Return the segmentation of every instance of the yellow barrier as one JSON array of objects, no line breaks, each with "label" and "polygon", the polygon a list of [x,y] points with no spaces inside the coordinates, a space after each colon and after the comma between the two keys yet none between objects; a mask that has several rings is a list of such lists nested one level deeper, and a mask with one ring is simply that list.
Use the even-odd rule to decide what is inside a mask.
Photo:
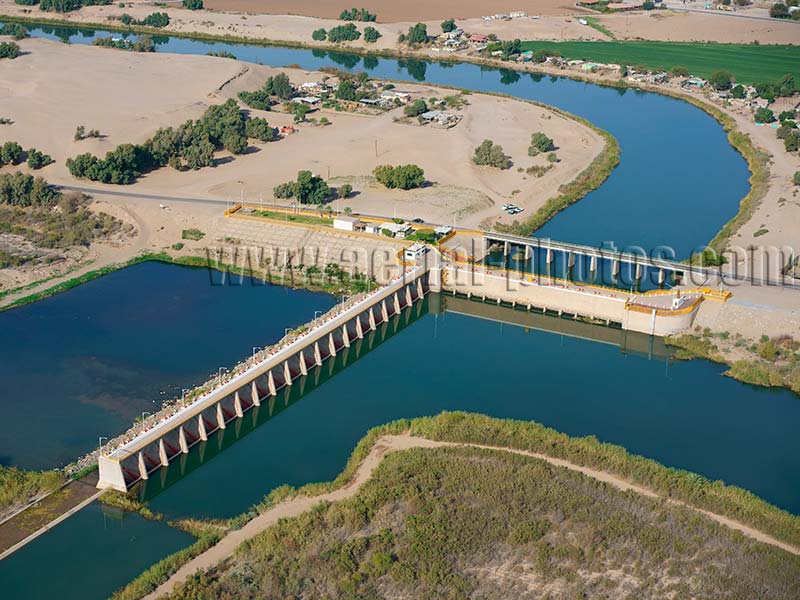
[{"label": "yellow barrier", "polygon": [[242,204],[237,204],[232,207],[226,210],[224,213],[225,216],[229,216],[237,212],[243,208]]}]

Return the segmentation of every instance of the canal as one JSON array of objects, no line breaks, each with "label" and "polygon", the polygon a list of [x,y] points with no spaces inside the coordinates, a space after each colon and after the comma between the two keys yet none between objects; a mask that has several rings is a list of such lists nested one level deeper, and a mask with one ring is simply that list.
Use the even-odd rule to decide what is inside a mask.
[{"label": "canal", "polygon": [[[721,376],[724,368],[704,361],[676,363],[663,356],[565,334],[556,318],[544,329],[523,328],[448,309],[447,299],[432,295],[369,350],[315,379],[309,377],[304,389],[244,421],[152,479],[140,492],[154,510],[172,516],[231,516],[244,511],[275,486],[331,479],[340,471],[355,443],[369,427],[397,418],[464,409],[501,417],[532,419],[571,435],[593,435],[674,467],[685,468],[741,486],[794,513],[800,512],[800,439],[795,434],[800,404],[790,392],[754,388]],[[129,268],[30,306],[0,314],[0,364],[0,374],[8,383],[0,393],[0,406],[7,417],[26,426],[4,429],[0,450],[3,463],[37,467],[56,466],[95,445],[99,436],[115,435],[142,412],[264,345],[281,338],[285,328],[308,321],[316,310],[324,310],[336,300],[326,295],[261,285],[213,286],[208,271],[151,263]],[[588,119],[614,134],[622,148],[622,162],[605,184],[543,227],[536,235],[593,245],[652,248],[669,243],[681,259],[710,239],[735,212],[747,189],[747,165],[728,143],[722,128],[703,112],[683,102],[648,93],[612,89],[558,78],[525,75],[485,67],[396,60],[313,51],[223,44],[164,37],[158,51],[188,53],[228,50],[243,60],[313,69],[332,65],[394,79],[417,80],[508,94],[555,105]],[[109,521],[109,512],[92,506],[0,564],[0,587],[14,598],[44,598],[74,588],[73,573],[96,579],[78,597],[102,599],[157,559],[191,542],[186,535],[135,516]],[[83,43],[108,32],[32,28],[32,33]],[[44,561],[57,563],[46,578],[19,575],[39,572]]]}]

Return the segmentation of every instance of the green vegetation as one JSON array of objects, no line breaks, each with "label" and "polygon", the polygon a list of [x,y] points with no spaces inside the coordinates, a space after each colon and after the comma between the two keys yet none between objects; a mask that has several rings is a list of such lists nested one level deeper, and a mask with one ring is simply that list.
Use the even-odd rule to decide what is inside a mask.
[{"label": "green vegetation", "polygon": [[207,56],[225,58],[232,59],[236,59],[235,55],[228,51],[210,51],[206,53]]},{"label": "green vegetation", "polygon": [[800,186],[800,171],[796,171],[793,176],[793,184],[796,186]]},{"label": "green vegetation", "polygon": [[441,24],[441,28],[444,33],[448,33],[454,31],[457,27],[454,18],[450,18],[445,20]]},{"label": "green vegetation", "polygon": [[336,191],[338,198],[343,199],[348,198],[352,194],[353,190],[352,185],[346,183],[339,186]]},{"label": "green vegetation", "polygon": [[277,128],[270,126],[267,120],[259,117],[247,119],[245,127],[245,133],[248,138],[253,138],[263,142],[269,142],[278,140],[280,136]]},{"label": "green vegetation", "polygon": [[5,23],[0,26],[0,35],[13,37],[16,40],[20,40],[28,37],[29,33],[25,27],[17,23]]},{"label": "green vegetation", "polygon": [[247,147],[246,118],[233,99],[229,99],[226,103],[210,107],[199,120],[189,120],[176,128],[169,127],[160,129],[142,145],[123,144],[108,152],[103,160],[87,152],[67,160],[67,166],[73,176],[106,183],[131,184],[143,173],[168,165],[180,170],[185,168],[196,169],[212,165],[215,150],[224,149],[234,154],[242,154]]},{"label": "green vegetation", "polygon": [[13,124],[13,120],[9,118],[5,117],[0,117],[0,125],[6,125]]},{"label": "green vegetation", "polygon": [[195,228],[190,228],[182,230],[182,239],[194,241],[198,241],[205,237],[205,233]]},{"label": "green vegetation", "polygon": [[296,198],[300,203],[307,204],[322,204],[331,197],[331,191],[325,180],[318,176],[314,176],[310,171],[306,170],[302,170],[298,172],[296,181],[282,183],[275,187],[272,194],[277,198]]},{"label": "green vegetation", "polygon": [[101,136],[99,130],[95,129],[90,129],[87,134],[85,125],[80,125],[76,127],[76,131],[73,137],[73,141],[80,141],[87,138],[100,138]]},{"label": "green vegetation", "polygon": [[709,84],[715,89],[719,91],[730,89],[734,79],[732,73],[724,70],[714,71],[709,79]]},{"label": "green vegetation", "polygon": [[0,174],[0,203],[20,207],[50,207],[56,204],[62,196],[56,191],[41,177],[35,178],[31,175],[16,172],[14,173]]},{"label": "green vegetation", "polygon": [[32,148],[27,151],[27,164],[29,168],[36,170],[44,167],[54,162],[51,156],[45,154],[34,148]]},{"label": "green vegetation", "polygon": [[285,212],[266,210],[255,210],[252,215],[279,221],[302,224],[332,227],[334,219],[303,214],[294,214]]},{"label": "green vegetation", "polygon": [[433,229],[418,229],[412,234],[406,237],[407,240],[414,241],[418,241],[423,242],[429,244],[436,244],[438,237]]},{"label": "green vegetation", "polygon": [[[731,341],[727,337],[715,340],[710,329],[701,330],[697,327],[695,333],[666,338],[667,343],[682,349],[678,357],[684,359],[700,357],[727,365],[731,368],[725,374],[738,380],[755,385],[770,387],[785,387],[800,395],[800,343],[787,335],[774,337],[764,336],[757,342],[745,340],[738,333]],[[733,358],[731,353],[734,347],[747,349],[748,358]]]},{"label": "green vegetation", "polygon": [[800,80],[800,46],[784,45],[728,44],[642,41],[572,42],[555,42],[534,41],[521,43],[521,50],[548,49],[570,59],[581,59],[605,63],[628,64],[640,64],[653,69],[668,70],[678,65],[686,67],[691,73],[707,79],[717,70],[726,69],[732,73],[737,82],[753,84],[764,81],[778,82],[788,72]]},{"label": "green vegetation", "polygon": [[544,152],[548,152],[554,149],[554,141],[543,133],[541,132],[537,132],[531,135],[531,142],[528,151],[528,156],[536,156],[540,153]]},{"label": "green vegetation", "polygon": [[10,509],[24,505],[32,498],[51,492],[64,483],[64,477],[57,471],[29,471],[0,465],[0,513]]},{"label": "green vegetation", "polygon": [[312,39],[316,41],[325,41],[327,38],[327,32],[324,28],[320,28],[312,31]]},{"label": "green vegetation", "polygon": [[775,116],[772,110],[763,107],[759,107],[756,111],[754,115],[754,119],[756,123],[770,123],[776,121]]},{"label": "green vegetation", "polygon": [[203,0],[182,0],[182,4],[184,8],[191,10],[200,10],[204,8]]},{"label": "green vegetation", "polygon": [[78,10],[84,6],[99,5],[107,5],[111,4],[111,0],[15,0],[16,3],[27,6],[39,5],[40,10],[50,12],[59,12],[64,13]]},{"label": "green vegetation", "polygon": [[342,10],[339,16],[339,20],[350,21],[372,22],[376,21],[376,15],[363,8],[359,9],[353,8],[349,10]]},{"label": "green vegetation", "polygon": [[390,165],[379,165],[373,170],[373,174],[378,182],[391,189],[396,188],[405,190],[422,187],[425,182],[425,177],[423,169],[416,165],[411,164],[394,167]]},{"label": "green vegetation", "polygon": [[584,18],[589,26],[606,36],[612,39],[616,39],[614,33],[600,23],[597,17],[586,16],[582,18]]},{"label": "green vegetation", "polygon": [[404,36],[404,40],[409,46],[413,46],[428,43],[428,34],[426,25],[422,23],[417,23],[409,28],[407,35]]},{"label": "green vegetation", "polygon": [[6,58],[11,59],[18,57],[20,53],[20,49],[19,45],[13,42],[0,42],[0,59]]},{"label": "green vegetation", "polygon": [[23,160],[23,151],[21,146],[15,141],[7,141],[0,148],[0,167],[7,164],[16,165],[20,164]]},{"label": "green vegetation", "polygon": [[473,159],[474,164],[481,166],[491,166],[502,170],[509,169],[512,164],[510,157],[504,153],[503,148],[499,145],[494,144],[493,140],[485,139],[479,146],[475,148]]},{"label": "green vegetation", "polygon": [[294,93],[294,89],[288,77],[285,73],[280,73],[267,79],[261,89],[251,92],[243,91],[238,94],[239,99],[252,108],[263,110],[270,110],[272,103],[271,97],[276,97],[282,100],[287,100],[291,98]]},{"label": "green vegetation", "polygon": [[[233,560],[209,574],[194,576],[169,596],[173,600],[209,600],[213,598],[308,597],[377,598],[386,594],[412,598],[518,597],[520,577],[563,590],[568,597],[667,597],[682,593],[690,597],[753,597],[753,590],[767,590],[779,597],[795,596],[800,558],[768,545],[756,543],[685,508],[633,493],[623,493],[603,483],[531,458],[498,451],[469,448],[415,449],[388,454],[355,497],[335,504],[321,504],[299,517],[283,520],[243,544]],[[800,519],[766,503],[746,491],[689,472],[668,468],[591,437],[571,438],[532,422],[502,420],[462,413],[444,413],[440,416],[398,421],[371,430],[357,445],[346,467],[333,483],[304,485],[296,494],[319,494],[345,485],[381,435],[411,430],[411,434],[434,440],[494,445],[540,453],[610,473],[695,507],[726,515],[795,544],[800,540]],[[256,508],[260,512],[293,494],[286,485],[270,495]]]},{"label": "green vegetation", "polygon": [[365,42],[370,43],[375,43],[381,37],[382,37],[378,30],[371,26],[367,26],[364,30],[364,38]]},{"label": "green vegetation", "polygon": [[404,114],[409,117],[418,116],[428,111],[428,106],[424,99],[418,99],[408,104],[404,108]]},{"label": "green vegetation", "polygon": [[124,39],[117,39],[113,36],[102,37],[94,39],[92,43],[94,46],[108,47],[116,49],[137,52],[155,52],[155,45],[151,36],[147,35],[140,35],[135,41]]},{"label": "green vegetation", "polygon": [[153,12],[144,19],[140,20],[135,20],[131,15],[124,13],[118,17],[120,22],[127,26],[134,25],[157,28],[163,28],[169,25],[170,21],[169,15],[164,12]]},{"label": "green vegetation", "polygon": [[341,25],[331,28],[328,32],[328,40],[331,42],[337,43],[356,40],[360,38],[361,34],[353,23],[348,23],[345,25]]}]

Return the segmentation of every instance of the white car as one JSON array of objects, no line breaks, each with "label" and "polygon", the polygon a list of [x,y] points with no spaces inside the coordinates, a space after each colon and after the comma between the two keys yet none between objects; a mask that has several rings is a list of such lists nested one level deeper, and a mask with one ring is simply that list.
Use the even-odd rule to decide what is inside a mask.
[{"label": "white car", "polygon": [[508,204],[506,203],[501,206],[501,210],[505,211],[510,209],[514,205]]}]

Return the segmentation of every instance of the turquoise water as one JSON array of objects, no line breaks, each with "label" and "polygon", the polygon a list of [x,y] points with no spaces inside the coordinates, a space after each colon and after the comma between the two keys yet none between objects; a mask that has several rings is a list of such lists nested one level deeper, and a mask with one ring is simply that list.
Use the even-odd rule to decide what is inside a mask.
[{"label": "turquoise water", "polygon": [[190,535],[158,522],[149,521],[136,514],[130,514],[95,502],[27,546],[0,563],[0,598],[28,600],[37,599],[82,600],[102,600],[134,578],[154,562],[191,544],[195,539]]},{"label": "turquoise water", "polygon": [[[579,115],[614,134],[622,149],[621,164],[601,187],[545,225],[536,235],[570,242],[632,250],[639,247],[666,258],[687,258],[692,250],[707,243],[737,211],[739,202],[748,190],[748,173],[744,159],[730,146],[720,125],[711,117],[686,102],[647,92],[609,88],[568,79],[465,64],[440,63],[409,59],[386,59],[335,52],[217,43],[158,36],[158,52],[197,54],[227,50],[241,60],[279,66],[292,64],[311,70],[333,65],[346,70],[365,71],[375,77],[449,85],[480,91],[497,92],[546,103]],[[113,34],[104,31],[32,27],[31,34],[83,44]]]},{"label": "turquoise water", "polygon": [[0,408],[7,423],[18,423],[19,427],[4,427],[0,437],[0,463],[30,468],[49,468],[65,465],[97,445],[100,436],[113,437],[124,431],[143,411],[152,412],[164,399],[181,396],[181,390],[203,382],[221,366],[230,366],[251,353],[253,347],[272,344],[284,335],[284,328],[300,325],[313,318],[315,310],[328,310],[336,300],[330,295],[270,285],[246,278],[242,285],[220,285],[219,273],[151,262],[124,269],[44,300],[0,314],[0,382]]}]

